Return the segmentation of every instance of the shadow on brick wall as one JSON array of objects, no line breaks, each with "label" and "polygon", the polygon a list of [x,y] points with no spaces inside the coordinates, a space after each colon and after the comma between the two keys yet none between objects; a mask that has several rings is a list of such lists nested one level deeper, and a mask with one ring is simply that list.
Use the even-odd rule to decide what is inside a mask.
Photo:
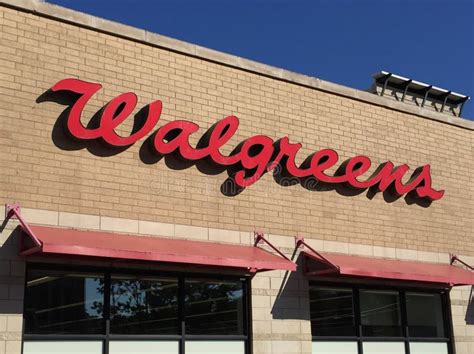
[{"label": "shadow on brick wall", "polygon": [[473,287],[471,287],[471,291],[470,293],[469,300],[466,312],[465,319],[467,325],[474,325],[474,298]]},{"label": "shadow on brick wall", "polygon": [[0,314],[23,314],[23,294],[24,290],[25,262],[18,256],[20,237],[20,229],[16,228],[13,230],[0,228],[1,243],[0,246]]},{"label": "shadow on brick wall", "polygon": [[310,320],[309,301],[309,296],[308,281],[301,270],[302,257],[298,257],[294,254],[292,258],[293,260],[297,258],[296,262],[298,265],[298,271],[294,272],[286,272],[280,288],[277,295],[272,308],[271,313],[274,319],[297,320]]},{"label": "shadow on brick wall", "polygon": [[[71,108],[80,96],[76,94],[62,91],[54,92],[51,90],[47,90],[36,99],[36,103],[52,102],[68,106],[58,117],[53,128],[51,138],[56,147],[62,150],[70,151],[86,149],[92,154],[96,156],[103,157],[114,156],[128,149],[131,145],[120,147],[115,147],[105,143],[99,139],[89,140],[77,140],[71,135],[66,127]],[[148,106],[146,106],[135,114],[132,133],[138,130],[144,123],[147,113]],[[90,119],[87,124],[88,129],[97,128],[105,106],[102,106]]]}]

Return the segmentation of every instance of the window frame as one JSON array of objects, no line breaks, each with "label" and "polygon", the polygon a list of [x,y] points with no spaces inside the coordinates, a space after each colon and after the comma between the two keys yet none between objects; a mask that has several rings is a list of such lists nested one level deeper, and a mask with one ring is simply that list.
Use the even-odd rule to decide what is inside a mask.
[{"label": "window frame", "polygon": [[[328,281],[322,281],[309,279],[309,289],[313,286],[341,288],[342,289],[351,289],[353,296],[353,307],[356,336],[316,336],[312,334],[312,342],[357,342],[358,354],[363,354],[363,342],[403,342],[405,347],[405,354],[410,354],[410,343],[420,342],[443,343],[447,343],[448,354],[455,354],[454,337],[449,289],[420,287],[407,285],[383,284],[372,283],[368,284]],[[362,332],[359,290],[390,291],[397,291],[399,295],[402,337],[363,336]],[[408,322],[407,317],[406,292],[433,294],[440,294],[441,300],[445,337],[417,337],[409,336]]]},{"label": "window frame", "polygon": [[[178,354],[184,354],[186,341],[244,341],[245,354],[252,354],[252,332],[251,277],[244,275],[223,274],[208,272],[201,272],[175,271],[155,269],[125,268],[105,266],[70,265],[47,263],[26,262],[24,290],[26,288],[29,269],[63,271],[90,272],[104,275],[104,319],[105,329],[104,334],[31,334],[25,333],[25,309],[26,301],[23,301],[22,353],[25,342],[40,341],[102,341],[103,345],[102,354],[109,354],[109,341],[176,341],[180,344]],[[178,279],[178,335],[167,335],[145,334],[141,335],[133,334],[112,334],[110,330],[110,295],[112,274],[139,276],[164,277],[174,278]],[[240,335],[190,335],[185,332],[186,328],[184,308],[185,288],[185,280],[194,278],[215,281],[241,281],[243,285],[243,327],[244,333]]]}]

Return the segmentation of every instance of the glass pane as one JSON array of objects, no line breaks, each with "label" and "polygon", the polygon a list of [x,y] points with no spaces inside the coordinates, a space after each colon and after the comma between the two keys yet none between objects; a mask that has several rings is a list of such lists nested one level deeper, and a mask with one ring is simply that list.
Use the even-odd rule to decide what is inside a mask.
[{"label": "glass pane", "polygon": [[185,350],[186,354],[245,354],[245,341],[187,341],[185,345]]},{"label": "glass pane", "polygon": [[102,275],[94,274],[36,270],[28,270],[25,294],[25,332],[29,334],[99,334],[104,333],[103,308],[104,304],[104,281]]},{"label": "glass pane", "polygon": [[443,337],[445,336],[441,294],[415,293],[406,293],[407,311],[407,317],[410,337]]},{"label": "glass pane", "polygon": [[402,342],[364,342],[363,345],[363,353],[366,354],[405,354],[405,344]]},{"label": "glass pane", "polygon": [[418,343],[412,342],[414,343],[410,343],[410,353],[413,354],[448,354],[448,347],[447,343]]},{"label": "glass pane", "polygon": [[312,343],[312,354],[358,354],[358,349],[357,342],[322,342],[318,341]]},{"label": "glass pane", "polygon": [[242,281],[223,281],[195,280],[187,279],[185,283],[185,308],[186,334],[229,335],[235,335],[244,334],[244,322],[243,283]]},{"label": "glass pane", "polygon": [[179,341],[151,341],[109,341],[109,354],[179,354]]},{"label": "glass pane", "polygon": [[24,344],[23,354],[65,354],[63,353],[72,354],[102,354],[102,341],[33,341],[25,341]]},{"label": "glass pane", "polygon": [[353,294],[351,289],[331,288],[310,286],[310,309],[312,333],[313,336],[352,336],[356,335],[354,322],[353,301]]},{"label": "glass pane", "polygon": [[113,275],[111,281],[110,312],[110,327],[111,333],[118,334],[178,334],[178,283],[177,279],[140,278],[136,277]]},{"label": "glass pane", "polygon": [[398,292],[391,291],[360,290],[360,297],[361,321],[363,336],[381,336],[392,337],[401,336],[402,332],[400,316],[400,311],[399,296]]}]

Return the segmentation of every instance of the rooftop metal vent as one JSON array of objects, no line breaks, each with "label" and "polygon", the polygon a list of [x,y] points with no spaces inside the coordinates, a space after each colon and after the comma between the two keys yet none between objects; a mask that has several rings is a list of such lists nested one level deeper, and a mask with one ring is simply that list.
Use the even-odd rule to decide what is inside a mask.
[{"label": "rooftop metal vent", "polygon": [[395,100],[434,110],[435,111],[460,117],[465,103],[469,100],[469,96],[464,95],[420,82],[385,71],[381,71],[372,75],[374,81],[370,91],[379,95],[395,99]]}]

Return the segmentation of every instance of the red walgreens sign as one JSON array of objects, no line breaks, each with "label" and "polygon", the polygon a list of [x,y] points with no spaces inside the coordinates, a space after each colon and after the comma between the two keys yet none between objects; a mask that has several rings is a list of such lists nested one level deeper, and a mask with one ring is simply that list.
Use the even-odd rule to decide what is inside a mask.
[{"label": "red walgreens sign", "polygon": [[[430,165],[425,165],[416,169],[405,184],[402,180],[410,168],[406,164],[395,167],[391,161],[383,163],[368,179],[361,176],[371,168],[371,160],[366,156],[358,155],[342,163],[334,175],[329,175],[325,171],[335,166],[339,159],[337,152],[330,149],[322,149],[311,155],[299,166],[295,163],[296,156],[303,144],[290,142],[288,136],[275,141],[266,135],[256,135],[245,140],[229,156],[221,154],[220,150],[232,137],[238,129],[239,121],[236,116],[229,116],[216,123],[206,136],[205,143],[193,148],[189,142],[190,135],[198,131],[200,126],[192,122],[184,120],[172,121],[159,128],[152,136],[152,150],[158,155],[177,153],[186,160],[194,161],[208,159],[218,166],[233,169],[231,176],[237,186],[244,188],[254,184],[268,171],[274,170],[278,165],[284,170],[286,175],[299,179],[312,178],[319,182],[331,185],[343,184],[354,189],[362,190],[372,187],[383,192],[389,190],[398,196],[412,192],[417,197],[433,201],[443,197],[445,191],[432,189]],[[141,127],[128,136],[118,135],[115,130],[134,110],[137,104],[137,96],[130,92],[119,95],[106,104],[99,116],[99,123],[93,127],[85,127],[81,122],[82,113],[90,98],[101,89],[102,85],[71,78],[59,81],[52,88],[52,92],[66,91],[79,95],[69,112],[67,119],[67,129],[72,136],[80,140],[91,140],[100,139],[114,147],[125,147],[131,145],[148,135],[156,127],[162,112],[162,102],[158,100],[148,105],[148,113]]]}]

